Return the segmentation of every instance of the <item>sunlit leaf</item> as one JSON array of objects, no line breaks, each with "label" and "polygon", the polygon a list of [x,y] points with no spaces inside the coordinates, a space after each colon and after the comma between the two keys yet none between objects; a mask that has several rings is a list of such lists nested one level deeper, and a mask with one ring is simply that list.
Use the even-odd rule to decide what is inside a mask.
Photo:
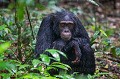
[{"label": "sunlit leaf", "polygon": [[100,29],[100,31],[104,36],[108,37],[104,30]]},{"label": "sunlit leaf", "polygon": [[58,53],[67,58],[66,54],[58,50],[57,51]]},{"label": "sunlit leaf", "polygon": [[45,63],[43,64],[49,65],[50,61],[50,57],[44,54],[41,54],[40,57],[42,61],[43,62]]},{"label": "sunlit leaf", "polygon": [[45,51],[48,52],[55,58],[56,58],[57,61],[60,61],[60,57],[59,54],[60,54],[65,57],[67,58],[66,54],[65,54],[62,52],[58,50],[54,49],[49,49]]},{"label": "sunlit leaf", "polygon": [[71,69],[71,67],[69,65],[58,62],[54,62],[49,66],[51,67],[55,67],[60,68],[66,70]]},{"label": "sunlit leaf", "polygon": [[7,33],[11,32],[10,29],[6,28],[3,30]]},{"label": "sunlit leaf", "polygon": [[5,50],[7,50],[10,46],[10,42],[6,42],[2,44],[0,44],[0,54],[3,54]]},{"label": "sunlit leaf", "polygon": [[5,29],[5,28],[8,26],[4,24],[0,26],[0,31]]},{"label": "sunlit leaf", "polygon": [[40,60],[36,59],[35,58],[32,62],[33,66],[36,67],[37,67],[40,62]]},{"label": "sunlit leaf", "polygon": [[45,51],[48,52],[56,59],[56,61],[60,61],[60,57],[58,51],[53,49],[49,49]]},{"label": "sunlit leaf", "polygon": [[98,6],[100,6],[93,0],[87,0],[90,2]]}]

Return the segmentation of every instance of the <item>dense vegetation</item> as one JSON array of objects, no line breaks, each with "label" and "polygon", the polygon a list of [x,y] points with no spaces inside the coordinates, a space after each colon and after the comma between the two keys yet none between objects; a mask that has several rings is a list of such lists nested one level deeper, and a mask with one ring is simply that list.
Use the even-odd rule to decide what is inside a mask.
[{"label": "dense vegetation", "polygon": [[[76,5],[73,3],[66,6],[62,2],[55,0],[57,1],[51,0],[49,1],[45,0],[41,0],[40,4],[39,2],[34,2],[34,0],[18,0],[15,2],[10,2],[8,6],[4,6],[4,8],[1,7],[0,12],[0,79],[19,79],[23,78],[28,79],[60,79],[58,78],[67,79],[83,79],[83,78],[87,79],[92,79],[96,78],[101,79],[99,78],[105,79],[103,78],[114,79],[119,79],[120,77],[120,47],[120,35],[119,31],[120,31],[119,27],[120,27],[119,23],[115,22],[116,24],[117,25],[112,24],[112,22],[107,19],[106,18],[110,18],[106,15],[104,19],[100,17],[103,15],[98,15],[95,9],[97,9],[101,7],[98,3],[93,1],[94,0],[86,0],[85,2],[81,2],[88,6],[93,6],[91,7],[81,6],[73,7],[73,5],[72,4]],[[91,45],[95,51],[96,59],[96,65],[97,65],[95,74],[93,75],[89,75],[85,76],[77,74],[77,71],[73,74],[67,74],[66,71],[71,68],[67,65],[62,63],[60,63],[60,59],[59,54],[60,54],[66,57],[64,53],[57,50],[52,50],[54,49],[45,50],[47,51],[54,57],[52,58],[50,57],[44,54],[44,53],[40,55],[39,59],[34,59],[34,55],[33,54],[36,40],[35,38],[40,24],[43,17],[50,13],[60,9],[60,8],[64,8],[69,10],[75,13],[81,19],[83,24],[87,30],[91,39]],[[60,75],[57,75],[51,76],[48,71],[48,70],[52,68],[61,68],[63,71],[58,74]],[[57,60],[55,61],[57,62],[50,63],[51,59]],[[61,4],[59,7],[57,5]],[[118,18],[118,22],[120,21]],[[105,13],[104,10],[103,13]]]}]

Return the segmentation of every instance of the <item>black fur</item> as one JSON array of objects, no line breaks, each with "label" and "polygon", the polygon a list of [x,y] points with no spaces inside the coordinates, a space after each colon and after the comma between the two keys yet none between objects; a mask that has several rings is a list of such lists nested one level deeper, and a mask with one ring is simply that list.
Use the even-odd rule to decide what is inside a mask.
[{"label": "black fur", "polygon": [[[94,52],[91,47],[90,44],[90,40],[88,35],[84,27],[80,21],[73,13],[66,11],[61,11],[63,12],[59,12],[52,14],[49,15],[45,18],[44,18],[41,24],[40,28],[38,32],[36,45],[35,50],[35,56],[37,57],[47,49],[52,48],[54,47],[52,46],[56,46],[52,44],[56,43],[58,44],[57,47],[62,48],[58,46],[59,44],[63,45],[64,50],[60,50],[64,52],[65,52],[68,58],[69,59],[63,60],[62,61],[62,62],[67,64],[71,66],[72,70],[72,71],[69,72],[78,72],[86,74],[93,74],[95,71],[95,63]],[[67,15],[71,18],[75,25],[75,26],[72,32],[72,40],[69,40],[71,41],[65,43],[60,40],[61,39],[60,34],[59,28],[58,28],[60,20],[64,17],[66,16]],[[70,47],[72,41],[74,43],[73,41],[76,41],[79,46],[79,47],[81,51],[80,62],[77,64],[70,63],[75,59],[75,57],[74,53],[73,48]]]}]

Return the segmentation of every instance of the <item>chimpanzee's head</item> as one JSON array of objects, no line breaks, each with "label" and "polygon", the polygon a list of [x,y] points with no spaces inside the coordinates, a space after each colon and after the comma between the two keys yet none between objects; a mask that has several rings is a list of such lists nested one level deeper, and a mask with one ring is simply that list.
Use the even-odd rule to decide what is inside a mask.
[{"label": "chimpanzee's head", "polygon": [[52,27],[53,31],[56,36],[56,37],[60,37],[64,40],[67,41],[71,39],[72,38],[77,37],[86,38],[89,42],[89,37],[84,27],[81,22],[78,18],[79,17],[76,17],[73,13],[66,11],[61,11],[63,12],[58,12],[54,14],[53,15],[52,22],[53,20],[52,24],[53,26]]},{"label": "chimpanzee's head", "polygon": [[57,32],[57,36],[58,34],[63,40],[67,41],[71,39],[73,34],[74,33],[72,33],[75,28],[75,24],[73,20],[73,15],[69,12],[64,12],[66,13],[62,12],[60,13],[62,13],[61,15],[58,11],[58,15],[57,13],[54,19],[54,26],[53,27],[56,34]]},{"label": "chimpanzee's head", "polygon": [[72,31],[74,27],[74,23],[67,14],[60,22],[59,25],[60,35],[62,39],[66,41],[71,39],[72,35]]}]

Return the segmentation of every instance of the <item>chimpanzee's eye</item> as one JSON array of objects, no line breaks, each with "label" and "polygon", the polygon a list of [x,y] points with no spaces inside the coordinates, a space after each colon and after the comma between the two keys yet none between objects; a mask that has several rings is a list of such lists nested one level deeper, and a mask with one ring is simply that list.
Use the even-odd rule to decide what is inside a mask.
[{"label": "chimpanzee's eye", "polygon": [[75,26],[74,25],[73,23],[70,23],[66,25],[71,29]]},{"label": "chimpanzee's eye", "polygon": [[64,23],[60,23],[60,27],[64,27],[66,25]]}]

